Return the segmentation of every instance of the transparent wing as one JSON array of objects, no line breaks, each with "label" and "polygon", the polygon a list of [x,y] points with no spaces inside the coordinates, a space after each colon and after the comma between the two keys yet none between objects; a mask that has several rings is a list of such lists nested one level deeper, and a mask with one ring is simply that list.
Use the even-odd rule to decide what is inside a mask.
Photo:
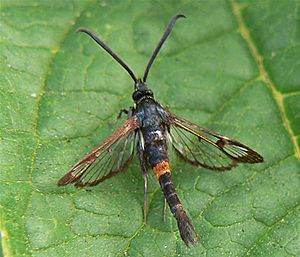
[{"label": "transparent wing", "polygon": [[123,125],[98,147],[88,154],[81,160],[67,173],[58,181],[58,185],[62,186],[73,182],[77,187],[89,186],[93,186],[98,184],[106,179],[111,177],[122,171],[133,157],[134,152],[136,129],[139,128],[139,123],[137,117],[131,117]]},{"label": "transparent wing", "polygon": [[228,170],[237,165],[237,163],[256,163],[263,162],[263,157],[249,147],[237,141],[221,135],[192,123],[181,117],[169,113],[168,116],[170,127],[170,134],[172,141],[172,145],[178,155],[184,160],[195,165],[199,165],[209,169],[218,170]]}]

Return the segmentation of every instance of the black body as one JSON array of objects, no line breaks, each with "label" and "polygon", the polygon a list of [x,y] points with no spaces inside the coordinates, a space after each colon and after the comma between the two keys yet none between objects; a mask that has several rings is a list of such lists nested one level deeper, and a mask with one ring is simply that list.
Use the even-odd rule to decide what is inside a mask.
[{"label": "black body", "polygon": [[[148,171],[147,166],[149,165],[153,169],[158,165],[162,163],[169,163],[168,150],[167,134],[170,129],[170,123],[167,114],[162,106],[155,101],[152,94],[138,101],[136,109],[135,108],[132,115],[139,117],[140,129],[140,137],[138,141],[138,153],[141,166],[145,176],[148,176]],[[198,239],[197,235],[186,213],[183,208],[175,189],[170,172],[166,172],[157,178],[164,193],[165,198],[169,206],[172,213],[177,221],[181,237],[186,244],[186,245],[198,243]]]},{"label": "black body", "polygon": [[139,156],[144,155],[149,165],[153,168],[159,163],[163,161],[168,161],[167,144],[167,123],[160,114],[159,111],[162,107],[153,100],[155,99],[147,98],[138,104],[136,110],[133,112],[139,117],[140,123],[140,127],[141,133],[143,138],[138,141],[144,141],[144,145],[143,149],[139,149]]}]

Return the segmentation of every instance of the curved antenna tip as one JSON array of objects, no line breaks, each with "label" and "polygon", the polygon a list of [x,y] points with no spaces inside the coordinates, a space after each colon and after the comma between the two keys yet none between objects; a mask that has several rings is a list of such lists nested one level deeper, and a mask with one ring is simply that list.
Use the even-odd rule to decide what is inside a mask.
[{"label": "curved antenna tip", "polygon": [[176,16],[176,19],[181,18],[186,18],[188,17],[183,14],[178,14],[173,17],[175,18]]},{"label": "curved antenna tip", "polygon": [[93,33],[91,31],[85,28],[78,28],[76,31],[76,33],[81,32],[88,33],[86,34],[91,33]]},{"label": "curved antenna tip", "polygon": [[84,32],[82,31],[86,29],[83,28],[80,28],[76,29],[77,34],[79,32]]},{"label": "curved antenna tip", "polygon": [[187,17],[183,14],[178,14],[174,16],[173,16],[171,20],[170,20],[166,30],[165,31],[159,42],[151,56],[144,73],[143,80],[143,82],[146,82],[148,75],[148,74],[155,59],[161,48],[171,32],[174,26],[177,19],[181,18],[185,18]]}]

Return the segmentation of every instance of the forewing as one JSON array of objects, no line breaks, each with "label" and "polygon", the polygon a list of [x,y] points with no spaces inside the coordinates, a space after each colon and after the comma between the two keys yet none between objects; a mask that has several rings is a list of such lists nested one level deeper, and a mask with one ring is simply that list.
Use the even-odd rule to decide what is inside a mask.
[{"label": "forewing", "polygon": [[237,165],[237,163],[256,163],[263,162],[263,157],[249,147],[237,141],[221,135],[207,129],[201,127],[181,117],[169,113],[170,132],[172,140],[172,144],[177,154],[183,159],[188,162],[196,165],[200,165],[206,168],[216,170],[228,170]]},{"label": "forewing", "polygon": [[81,160],[67,173],[58,181],[58,185],[62,186],[73,182],[77,187],[89,186],[93,186],[115,175],[119,172],[123,170],[132,158],[134,153],[135,139],[136,132],[135,131],[139,126],[138,118],[134,116],[130,118],[116,131],[98,147],[88,154]]}]

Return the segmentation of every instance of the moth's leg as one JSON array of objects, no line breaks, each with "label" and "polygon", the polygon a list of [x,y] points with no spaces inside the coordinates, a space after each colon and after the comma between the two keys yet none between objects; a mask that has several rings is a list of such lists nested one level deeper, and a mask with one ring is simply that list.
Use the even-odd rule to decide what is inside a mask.
[{"label": "moth's leg", "polygon": [[147,199],[148,183],[148,174],[144,174],[144,211],[143,209],[144,213],[143,211],[144,217],[144,222],[146,225],[147,221]]},{"label": "moth's leg", "polygon": [[164,203],[163,214],[163,218],[165,224],[166,222],[166,216],[167,202],[165,197],[164,199]]},{"label": "moth's leg", "polygon": [[134,109],[135,111],[134,107],[129,107],[131,108],[125,109],[126,108],[121,109],[117,117],[117,121],[118,120],[122,117],[122,114],[126,114],[128,118],[132,117],[133,115]]},{"label": "moth's leg", "polygon": [[122,114],[124,114],[128,115],[130,111],[131,110],[126,109],[122,108],[124,109],[121,109],[117,117],[117,121],[118,120],[122,117]]},{"label": "moth's leg", "polygon": [[148,181],[148,175],[149,173],[147,165],[146,158],[144,150],[144,139],[141,131],[139,129],[138,134],[138,156],[140,163],[141,168],[143,173],[144,181],[144,221],[146,224],[147,220],[147,199]]}]

